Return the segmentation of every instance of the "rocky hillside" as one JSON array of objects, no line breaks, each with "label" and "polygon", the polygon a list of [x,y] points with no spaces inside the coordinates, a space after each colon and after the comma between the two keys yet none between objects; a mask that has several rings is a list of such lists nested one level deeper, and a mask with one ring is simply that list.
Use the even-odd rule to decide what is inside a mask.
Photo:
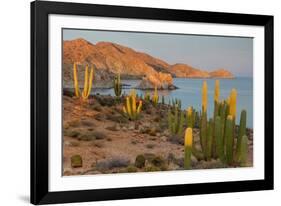
[{"label": "rocky hillside", "polygon": [[110,87],[112,77],[119,72],[123,78],[129,78],[143,79],[139,88],[145,89],[152,88],[156,85],[160,89],[171,89],[175,88],[173,85],[173,77],[198,78],[233,78],[233,75],[229,72],[225,70],[220,70],[208,73],[208,72],[200,70],[184,64],[180,64],[170,65],[166,62],[144,53],[138,52],[130,48],[113,43],[107,42],[100,42],[96,44],[93,44],[83,39],[74,39],[76,40],[66,41],[63,42],[63,54],[64,76],[64,85],[67,86],[72,84],[72,66],[75,61],[78,65],[79,75],[82,84],[83,76],[83,71],[84,65],[88,64],[90,65],[94,64],[96,68],[95,84],[104,83],[108,82]]}]

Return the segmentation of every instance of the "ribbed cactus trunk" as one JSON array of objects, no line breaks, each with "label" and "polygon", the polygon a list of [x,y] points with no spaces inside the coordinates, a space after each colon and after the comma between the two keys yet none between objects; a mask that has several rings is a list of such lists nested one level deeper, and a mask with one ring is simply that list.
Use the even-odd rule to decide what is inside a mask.
[{"label": "ribbed cactus trunk", "polygon": [[213,135],[213,121],[214,120],[210,119],[208,125],[207,137],[206,142],[206,159],[209,160],[211,159],[212,155],[212,151]]},{"label": "ribbed cactus trunk", "polygon": [[77,65],[75,62],[73,65],[73,80],[74,84],[75,94],[76,97],[80,97],[80,91],[78,79],[77,72]]},{"label": "ribbed cactus trunk", "polygon": [[184,146],[185,144],[185,148],[184,152],[185,150],[184,163],[184,168],[186,169],[190,169],[191,167],[191,162],[192,146],[193,139],[192,132],[192,128],[187,128],[185,132],[185,141],[183,142],[185,142]]},{"label": "ribbed cactus trunk", "polygon": [[239,153],[240,153],[241,148],[241,144],[242,138],[245,134],[246,136],[246,118],[247,114],[245,110],[242,110],[241,113],[240,118],[240,122],[238,134],[237,143],[236,152]]},{"label": "ribbed cactus trunk", "polygon": [[225,136],[225,140],[226,158],[226,162],[228,165],[232,164],[233,160],[233,128],[233,117],[230,115],[229,114],[226,121]]},{"label": "ribbed cactus trunk", "polygon": [[240,163],[240,166],[247,166],[247,162],[248,150],[248,139],[246,135],[243,135],[241,139],[240,148],[238,155],[237,161]]},{"label": "ribbed cactus trunk", "polygon": [[121,96],[122,90],[122,86],[121,82],[120,73],[118,73],[118,74],[114,79],[114,83],[113,81],[114,86],[114,90],[115,94],[118,98]]},{"label": "ribbed cactus trunk", "polygon": [[207,134],[208,126],[207,117],[207,113],[205,112],[203,112],[201,117],[200,134],[200,141],[202,150],[205,157],[207,157]]},{"label": "ribbed cactus trunk", "polygon": [[188,127],[192,128],[194,127],[194,123],[195,119],[194,116],[194,112],[192,108],[193,107],[188,107],[186,114],[187,126]]},{"label": "ribbed cactus trunk", "polygon": [[216,140],[216,155],[223,163],[225,158],[224,155],[224,148],[222,132],[221,123],[221,117],[219,116],[217,116],[215,121],[215,125],[214,132]]}]

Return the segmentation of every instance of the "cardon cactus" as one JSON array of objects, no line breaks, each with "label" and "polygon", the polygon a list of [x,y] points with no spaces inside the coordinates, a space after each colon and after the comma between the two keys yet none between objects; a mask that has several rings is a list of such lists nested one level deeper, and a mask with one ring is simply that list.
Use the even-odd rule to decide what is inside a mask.
[{"label": "cardon cactus", "polygon": [[241,146],[242,138],[245,134],[246,136],[246,118],[247,114],[245,110],[242,110],[241,113],[240,118],[240,122],[238,136],[237,140],[236,153],[239,154],[241,149]]},{"label": "cardon cactus", "polygon": [[192,128],[187,128],[185,131],[185,137],[184,144],[185,148],[184,152],[185,150],[184,163],[184,168],[186,169],[190,169],[191,167],[191,162],[192,146],[193,139],[192,132]]},{"label": "cardon cactus", "polygon": [[215,83],[215,88],[214,97],[214,101],[218,103],[219,102],[220,90],[220,84],[219,80],[216,80]]},{"label": "cardon cactus", "polygon": [[157,88],[155,85],[154,93],[152,97],[152,101],[154,106],[157,106],[159,98]]},{"label": "cardon cactus", "polygon": [[187,127],[193,128],[194,126],[195,117],[193,116],[195,115],[192,107],[188,107],[186,111],[186,117],[187,123]]},{"label": "cardon cactus", "polygon": [[237,156],[237,162],[240,163],[240,166],[247,166],[247,162],[248,146],[248,139],[246,135],[243,135],[241,139],[241,143],[239,144],[241,144],[239,152]]},{"label": "cardon cactus", "polygon": [[83,102],[84,101],[88,101],[87,100],[91,92],[93,79],[94,77],[94,66],[92,65],[90,72],[89,74],[88,64],[87,66],[86,64],[84,80],[84,86],[82,94],[80,91],[78,79],[77,70],[77,64],[75,63],[74,62],[73,69],[74,86],[75,92],[75,96],[78,97],[82,97]]},{"label": "cardon cactus", "polygon": [[116,75],[113,82],[115,95],[119,98],[121,96],[122,90],[122,86],[120,78],[120,73],[118,73],[117,77]]},{"label": "cardon cactus", "polygon": [[170,109],[168,112],[168,122],[170,133],[181,136],[183,132],[184,121],[184,116],[183,112],[176,107],[173,113]]},{"label": "cardon cactus", "polygon": [[151,101],[150,100],[150,92],[148,91],[146,91],[144,96],[144,100],[147,102]]},{"label": "cardon cactus", "polygon": [[76,97],[80,97],[80,90],[78,81],[77,72],[77,65],[75,62],[73,65],[73,79],[74,83],[75,95]]},{"label": "cardon cactus", "polygon": [[232,89],[231,92],[229,102],[229,115],[231,115],[234,119],[236,116],[236,103],[237,95],[237,91],[236,89]]},{"label": "cardon cactus", "polygon": [[232,164],[233,160],[233,141],[234,143],[233,136],[233,117],[230,115],[229,114],[226,121],[225,134],[225,145],[226,153],[226,162],[228,165]]},{"label": "cardon cactus", "polygon": [[222,125],[221,121],[221,117],[219,116],[217,116],[215,120],[215,125],[214,132],[216,140],[216,155],[223,163],[224,159],[224,143],[222,133],[222,129],[221,125]]},{"label": "cardon cactus", "polygon": [[162,98],[161,103],[164,104],[165,104],[165,97],[163,95]]},{"label": "cardon cactus", "polygon": [[141,111],[142,105],[142,101],[140,100],[137,106],[136,97],[136,96],[134,92],[130,92],[132,93],[130,95],[126,97],[126,102],[124,107],[123,105],[123,111],[126,116],[131,120],[136,120],[138,118]]},{"label": "cardon cactus", "polygon": [[206,145],[206,159],[209,160],[211,159],[212,154],[212,150],[213,134],[213,121],[214,120],[210,119],[207,126],[208,126],[207,134]]},{"label": "cardon cactus", "polygon": [[202,91],[202,112],[207,112],[208,96],[208,89],[207,82],[205,81],[203,82]]},{"label": "cardon cactus", "polygon": [[205,112],[203,112],[201,116],[200,129],[200,141],[202,150],[205,157],[207,157],[207,137],[208,133],[207,135],[208,128],[207,113]]}]

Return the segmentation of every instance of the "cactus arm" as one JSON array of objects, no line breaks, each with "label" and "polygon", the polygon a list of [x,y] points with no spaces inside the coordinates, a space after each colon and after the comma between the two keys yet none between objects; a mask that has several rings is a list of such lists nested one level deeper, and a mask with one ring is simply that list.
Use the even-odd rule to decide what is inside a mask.
[{"label": "cactus arm", "polygon": [[84,86],[83,90],[82,95],[83,100],[86,100],[87,99],[88,87],[89,78],[88,73],[88,65],[86,65],[85,71],[84,82]]},{"label": "cactus arm", "polygon": [[217,116],[215,122],[215,132],[214,132],[216,140],[216,155],[223,163],[225,158],[224,155],[224,146],[222,133],[221,122],[221,117],[219,116]]},{"label": "cactus arm", "polygon": [[137,109],[137,115],[139,115],[141,111],[142,107],[142,101],[140,101]]},{"label": "cactus arm", "polygon": [[208,93],[208,91],[207,82],[205,81],[203,82],[202,93],[202,111],[205,112],[207,111]]},{"label": "cactus arm", "polygon": [[87,98],[88,98],[91,92],[93,82],[94,76],[94,68],[92,65],[90,72],[89,80],[88,85]]},{"label": "cactus arm", "polygon": [[212,155],[212,150],[213,134],[213,121],[211,118],[208,124],[207,136],[206,145],[206,149],[207,151],[206,150],[207,157],[206,155],[207,160],[210,160]]},{"label": "cactus arm", "polygon": [[220,84],[219,80],[216,80],[215,83],[215,88],[214,97],[214,101],[218,103],[219,102],[220,90]]},{"label": "cactus arm", "polygon": [[242,138],[245,134],[246,136],[246,119],[247,115],[246,110],[243,110],[241,111],[240,120],[239,130],[238,134],[237,145],[236,149],[237,153],[240,153],[241,145]]},{"label": "cactus arm", "polygon": [[130,100],[129,97],[126,97],[126,110],[129,117],[133,116],[132,115],[131,110]]},{"label": "cactus arm", "polygon": [[186,169],[190,169],[191,167],[191,161],[192,147],[192,143],[193,139],[192,134],[192,128],[187,128],[185,132],[185,150],[184,167]]},{"label": "cactus arm", "polygon": [[132,103],[131,101],[132,109],[132,113],[135,119],[136,113],[136,98],[137,97],[133,96],[131,98]]},{"label": "cactus arm", "polygon": [[200,134],[200,141],[202,150],[205,157],[207,156],[206,142],[207,140],[207,113],[205,112],[203,112],[201,118]]},{"label": "cactus arm", "polygon": [[80,96],[80,90],[78,81],[77,72],[77,65],[75,62],[73,65],[73,78],[74,82],[75,96],[78,97]]},{"label": "cactus arm", "polygon": [[240,164],[240,166],[247,166],[247,162],[248,148],[248,139],[246,135],[243,135],[241,139],[241,145],[240,150],[238,154],[238,161]]},{"label": "cactus arm", "polygon": [[230,107],[229,108],[229,113],[234,119],[236,116],[236,103],[237,95],[237,91],[236,89],[232,89],[231,91],[229,103]]},{"label": "cactus arm", "polygon": [[230,115],[228,115],[226,122],[225,134],[226,148],[226,161],[229,166],[232,163],[233,159],[233,117]]}]

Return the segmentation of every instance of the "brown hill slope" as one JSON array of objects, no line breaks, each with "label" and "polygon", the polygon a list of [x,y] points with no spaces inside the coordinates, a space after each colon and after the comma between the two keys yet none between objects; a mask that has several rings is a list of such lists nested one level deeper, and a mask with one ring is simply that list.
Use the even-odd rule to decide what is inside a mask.
[{"label": "brown hill slope", "polygon": [[78,73],[81,84],[83,79],[83,71],[84,65],[89,64],[89,65],[94,64],[97,69],[96,71],[95,84],[99,82],[109,82],[115,74],[120,73],[123,78],[135,78],[139,79],[143,78],[145,82],[145,87],[154,87],[155,84],[159,88],[165,89],[172,88],[173,81],[172,76],[178,77],[193,78],[225,77],[222,75],[234,76],[229,72],[213,72],[210,75],[208,72],[193,68],[190,66],[183,64],[170,65],[164,61],[151,56],[145,53],[138,52],[130,48],[109,42],[100,42],[96,44],[93,44],[81,38],[63,42],[63,53],[64,75],[64,85],[71,85],[72,79],[72,66],[74,62],[81,64],[78,68],[79,72]]}]

